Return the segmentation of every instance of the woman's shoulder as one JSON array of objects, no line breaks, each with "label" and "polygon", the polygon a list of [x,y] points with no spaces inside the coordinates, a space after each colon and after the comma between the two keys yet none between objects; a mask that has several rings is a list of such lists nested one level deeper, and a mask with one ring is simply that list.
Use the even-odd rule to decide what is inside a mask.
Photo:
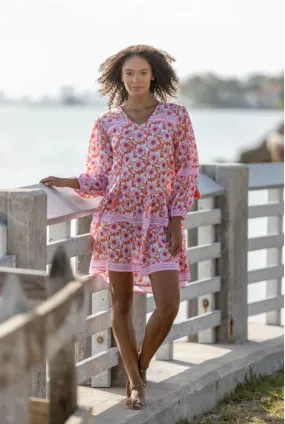
[{"label": "woman's shoulder", "polygon": [[113,108],[115,109],[110,109],[104,112],[99,115],[98,120],[102,126],[106,129],[107,129],[114,124],[117,120],[121,118],[121,112],[119,108]]},{"label": "woman's shoulder", "polygon": [[172,102],[168,102],[164,103],[164,110],[167,112],[172,112],[177,115],[188,113],[186,107],[180,104]]},{"label": "woman's shoulder", "polygon": [[186,107],[180,104],[171,102],[165,102],[163,108],[164,106],[164,112],[167,116],[170,119],[174,121],[178,124],[179,122],[180,121],[186,118],[188,114]]}]

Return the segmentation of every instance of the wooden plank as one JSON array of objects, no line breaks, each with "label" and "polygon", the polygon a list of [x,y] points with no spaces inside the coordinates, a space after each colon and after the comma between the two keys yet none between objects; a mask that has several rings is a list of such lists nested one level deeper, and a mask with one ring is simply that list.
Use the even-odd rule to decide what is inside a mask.
[{"label": "wooden plank", "polygon": [[[97,323],[92,334],[95,334],[92,338],[92,349],[91,356],[95,355],[103,351],[108,350],[111,346],[112,340],[111,327],[112,327],[110,295],[109,289],[108,287],[103,291],[98,292],[92,294],[92,311],[96,311],[100,314],[97,318]],[[104,388],[111,387],[111,371],[110,369],[103,372],[98,375],[91,378],[91,386],[99,388],[106,387]]]},{"label": "wooden plank", "polygon": [[[198,227],[197,227],[190,230],[186,230],[186,248],[195,247],[199,244],[198,241]],[[198,315],[198,297],[193,299],[189,299],[187,303],[186,318],[190,318],[194,317]],[[191,282],[199,280],[198,273],[198,263],[190,265],[190,274]],[[187,341],[191,343],[198,343],[198,334],[193,334],[187,337]],[[192,207],[192,211],[196,213],[199,209],[200,200],[198,199],[194,203]],[[173,356],[173,342],[172,345],[172,358]],[[180,290],[180,295],[182,294]]]},{"label": "wooden plank", "polygon": [[221,211],[218,209],[214,209],[210,210],[200,210],[196,212],[190,212],[186,217],[184,221],[184,224],[185,230],[190,230],[199,227],[207,225],[215,225],[220,223],[221,221]]},{"label": "wooden plank", "polygon": [[107,310],[109,311],[96,312],[98,313],[91,315],[87,317],[85,321],[84,326],[78,333],[77,331],[77,340],[96,334],[105,330],[111,328],[112,323],[111,320],[111,309]]},{"label": "wooden plank", "polygon": [[[15,254],[17,261],[17,267],[41,270],[46,270],[46,238],[47,200],[43,191],[39,189],[18,189],[8,192],[7,218],[8,232],[8,253]],[[46,364],[44,360],[44,364],[37,364],[32,372],[30,395],[36,397],[45,398],[46,394]]]},{"label": "wooden plank", "polygon": [[[200,296],[205,295],[209,293],[216,293],[220,291],[221,285],[221,277],[214,277],[210,278],[201,279],[190,283],[185,288],[180,291],[180,296],[181,302],[191,299],[194,299]],[[147,313],[152,312],[155,308],[155,302],[153,296],[149,296],[147,299]]]},{"label": "wooden plank", "polygon": [[33,300],[45,300],[46,296],[46,287],[47,276],[46,272],[42,271],[21,269],[17,268],[12,269],[7,267],[0,267],[0,294],[4,283],[4,281],[7,275],[16,276],[20,279],[20,283],[27,298]]},{"label": "wooden plank", "polygon": [[95,212],[102,198],[103,197],[89,198],[84,198],[77,194],[73,189],[67,188],[48,187],[43,184],[35,184],[24,188],[40,189],[44,191],[47,197],[47,225],[51,225],[75,219],[89,215]]},{"label": "wooden plank", "polygon": [[75,236],[67,239],[54,242],[47,245],[47,264],[50,264],[56,252],[59,247],[63,247],[68,257],[69,258],[88,253],[92,251],[92,242],[90,234],[85,234],[83,235]]},{"label": "wooden plank", "polygon": [[30,398],[29,403],[29,408],[30,424],[48,424],[49,414],[49,400],[45,399],[34,398]]},{"label": "wooden plank", "polygon": [[263,163],[261,164],[252,164],[248,165],[249,171],[249,190],[260,190],[270,188],[280,188],[284,187],[284,163]]},{"label": "wooden plank", "polygon": [[29,371],[27,365],[28,349],[25,331],[18,332],[17,340],[10,337],[1,337],[1,330],[7,333],[7,329],[11,322],[10,317],[16,316],[20,317],[28,311],[29,307],[27,300],[24,295],[19,280],[14,276],[8,276],[5,282],[0,307],[0,322],[4,323],[0,327],[0,410],[1,424],[28,424],[29,420],[28,411]]},{"label": "wooden plank", "polygon": [[171,342],[183,337],[200,332],[207,329],[216,327],[221,324],[221,312],[217,310],[198,316],[199,317],[190,318],[183,322],[178,323],[173,325],[172,329],[169,334],[164,341],[163,344]]},{"label": "wooden plank", "polygon": [[[87,293],[83,284],[77,283],[71,284],[76,288],[71,297],[72,304],[66,309],[66,297],[64,304],[61,299],[61,305],[65,308],[60,317],[55,318],[55,311],[50,316],[48,332],[49,333],[48,344],[48,349],[51,359],[49,364],[50,382],[50,407],[49,424],[64,424],[67,419],[75,410],[77,406],[77,392],[75,362],[75,353],[73,339],[74,327],[82,322],[86,318],[88,311]],[[53,296],[46,303],[54,301],[56,297],[58,301],[69,285],[68,282],[74,280],[69,260],[66,255],[63,248],[59,248],[58,252],[55,255],[50,272],[50,276],[48,286],[48,294]],[[77,305],[73,302],[76,301]]]},{"label": "wooden plank", "polygon": [[91,424],[90,417],[91,419],[92,413],[92,408],[87,406],[83,406],[81,407],[79,406],[72,416],[68,418],[65,424]]},{"label": "wooden plank", "polygon": [[253,251],[257,250],[273,248],[278,247],[282,247],[284,244],[284,235],[282,234],[272,234],[274,235],[269,234],[271,235],[262,236],[251,238],[249,238],[248,243],[248,251]]},{"label": "wooden plank", "polygon": [[248,304],[248,316],[258,315],[264,313],[272,311],[279,310],[284,307],[284,297],[285,296],[282,295],[266,299],[261,301],[255,302]]},{"label": "wooden plank", "polygon": [[[40,399],[34,398],[30,398],[30,405],[29,409],[30,419],[30,424],[48,424],[49,416],[49,400]],[[90,424],[90,421],[92,409],[91,407],[83,406],[78,406],[75,412],[66,420],[65,424]]]},{"label": "wooden plank", "polygon": [[250,219],[254,218],[265,217],[274,216],[278,216],[283,215],[284,211],[284,202],[271,202],[271,203],[263,205],[254,205],[249,207],[249,217]]},{"label": "wooden plank", "polygon": [[221,253],[221,247],[220,243],[211,243],[213,244],[204,245],[187,249],[186,254],[190,264],[196,263],[200,261],[203,261],[209,259],[215,259],[220,257]]},{"label": "wooden plank", "polygon": [[79,384],[87,380],[90,376],[94,376],[99,374],[119,364],[119,354],[118,349],[114,347],[109,349],[107,351],[99,353],[76,364],[78,384]]},{"label": "wooden plank", "polygon": [[282,278],[284,275],[284,265],[275,265],[277,266],[272,265],[267,267],[255,270],[250,271],[248,274],[248,284],[250,284],[262,281],[277,279]]},{"label": "wooden plank", "polygon": [[12,268],[16,266],[16,256],[14,255],[7,255],[0,257],[0,267],[7,267]]},{"label": "wooden plank", "polygon": [[[75,348],[76,352],[76,362],[80,361],[90,356],[92,351],[92,337],[85,337],[76,342]],[[85,275],[89,273],[91,257],[91,253],[81,255],[76,257],[76,270],[77,274]],[[92,215],[77,219],[76,226],[76,234],[79,235],[90,233],[90,228],[92,220]],[[92,295],[90,292],[90,302],[88,315],[92,315]],[[91,384],[91,380],[84,384]],[[99,277],[93,280],[100,281]]]},{"label": "wooden plank", "polygon": [[199,175],[198,182],[198,186],[201,194],[203,198],[218,196],[224,192],[224,187],[220,185],[215,181],[207,176],[206,174],[200,173]]}]

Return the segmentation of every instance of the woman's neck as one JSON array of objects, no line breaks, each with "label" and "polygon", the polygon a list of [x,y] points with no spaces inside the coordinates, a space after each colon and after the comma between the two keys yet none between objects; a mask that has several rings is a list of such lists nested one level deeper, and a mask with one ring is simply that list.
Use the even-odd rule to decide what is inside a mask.
[{"label": "woman's neck", "polygon": [[128,98],[123,105],[125,108],[130,109],[138,109],[136,110],[147,108],[145,107],[150,107],[155,106],[158,102],[149,94],[145,94],[147,95],[135,97],[137,96],[128,96]]}]

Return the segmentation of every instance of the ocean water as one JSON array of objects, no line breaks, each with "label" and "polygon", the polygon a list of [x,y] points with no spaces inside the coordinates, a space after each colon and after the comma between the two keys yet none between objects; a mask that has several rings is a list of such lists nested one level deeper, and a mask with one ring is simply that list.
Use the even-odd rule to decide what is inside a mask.
[{"label": "ocean water", "polygon": [[[64,176],[72,176],[77,175],[84,170],[89,138],[93,123],[99,114],[104,112],[104,108],[92,107],[64,107],[60,106],[52,107],[37,107],[1,106],[0,111],[0,188],[12,188],[35,184],[42,178],[49,175]],[[190,109],[189,112],[195,133],[201,163],[208,163],[219,160],[236,161],[240,151],[254,145],[277,126],[283,117],[282,111],[235,110],[199,109]],[[266,266],[266,251],[257,251],[249,254],[249,270]],[[266,234],[266,219],[257,219],[249,221],[249,233],[250,237]],[[265,284],[262,282],[249,287],[249,301],[260,300],[265,297]],[[251,204],[258,204],[266,201],[266,192],[250,193],[249,200]],[[182,305],[178,319],[185,315],[185,305]],[[259,316],[253,319],[264,319]]]}]

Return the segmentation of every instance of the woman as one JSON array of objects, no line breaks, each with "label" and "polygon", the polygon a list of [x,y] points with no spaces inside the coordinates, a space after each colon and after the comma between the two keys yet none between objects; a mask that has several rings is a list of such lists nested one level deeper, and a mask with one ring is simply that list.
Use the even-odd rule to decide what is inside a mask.
[{"label": "woman", "polygon": [[[104,196],[93,217],[91,228],[93,250],[90,273],[94,275],[101,275],[110,286],[112,306],[112,321],[113,331],[128,377],[126,408],[139,409],[143,407],[145,400],[146,371],[152,358],[168,334],[178,312],[180,301],[179,288],[185,286],[190,277],[183,226],[183,220],[190,209],[195,197],[199,197],[197,182],[199,170],[198,156],[191,122],[185,107],[172,103],[167,103],[167,99],[175,96],[178,79],[171,65],[174,59],[164,52],[149,46],[139,45],[129,47],[110,57],[100,66],[100,94],[109,96],[109,110],[96,120],[90,139],[87,162],[87,170],[77,178],[66,179],[51,176],[40,181],[48,186],[71,187],[84,197]],[[147,324],[144,341],[139,354],[131,314],[133,291],[153,293],[156,304],[156,309]]]}]

